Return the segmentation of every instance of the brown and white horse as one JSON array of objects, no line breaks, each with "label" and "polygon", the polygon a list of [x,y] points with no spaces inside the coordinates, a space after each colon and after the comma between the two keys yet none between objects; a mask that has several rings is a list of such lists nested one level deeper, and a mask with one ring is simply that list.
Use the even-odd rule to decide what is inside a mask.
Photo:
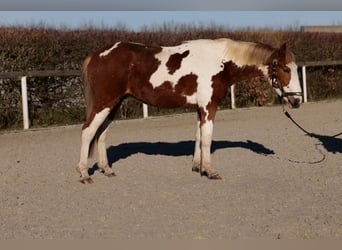
[{"label": "brown and white horse", "polygon": [[178,46],[170,47],[161,47],[129,42],[118,42],[93,53],[85,59],[83,67],[83,76],[87,113],[87,119],[82,128],[82,142],[78,169],[81,174],[81,183],[93,183],[88,173],[87,161],[96,141],[98,146],[98,167],[103,170],[106,177],[115,175],[108,163],[105,141],[107,127],[113,119],[115,113],[124,97],[129,95],[147,104],[165,108],[173,108],[180,107],[197,109],[198,114],[197,129],[192,170],[206,176],[211,179],[221,179],[220,175],[213,168],[211,164],[210,153],[214,120],[218,105],[226,96],[229,86],[244,79],[265,75],[283,102],[294,108],[300,107],[301,99],[301,90],[294,55],[288,51],[284,43],[278,50],[263,44],[239,41],[222,38],[215,40],[195,40],[185,42]]}]

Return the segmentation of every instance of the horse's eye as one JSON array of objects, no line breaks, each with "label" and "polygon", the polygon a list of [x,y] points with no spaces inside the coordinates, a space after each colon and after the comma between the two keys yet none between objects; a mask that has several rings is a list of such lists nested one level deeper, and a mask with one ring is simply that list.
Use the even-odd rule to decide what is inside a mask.
[{"label": "horse's eye", "polygon": [[283,71],[288,74],[291,72],[290,68],[286,67],[282,69],[284,70]]}]

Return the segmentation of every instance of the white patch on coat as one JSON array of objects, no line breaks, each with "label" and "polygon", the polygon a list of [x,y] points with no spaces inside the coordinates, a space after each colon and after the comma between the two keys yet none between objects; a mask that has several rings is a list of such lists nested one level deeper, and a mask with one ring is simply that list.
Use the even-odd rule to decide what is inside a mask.
[{"label": "white patch on coat", "polygon": [[208,120],[201,126],[201,150],[202,158],[202,167],[207,168],[205,167],[210,167],[211,162],[210,157],[210,151],[212,139],[213,127],[213,122]]},{"label": "white patch on coat", "polygon": [[114,44],[110,49],[106,50],[99,54],[99,57],[103,57],[106,56],[112,52],[112,49],[113,51],[116,47],[117,49],[117,46],[122,42],[118,42]]},{"label": "white patch on coat", "polygon": [[186,99],[187,103],[192,104],[197,104],[197,93],[195,93],[190,96],[186,96]]},{"label": "white patch on coat", "polygon": [[[284,91],[285,93],[290,92],[298,93],[302,93],[302,89],[300,83],[298,75],[297,66],[294,62],[292,62],[287,64],[287,67],[289,67],[291,71],[291,77],[290,81],[288,85],[284,87]],[[292,98],[299,100],[299,103],[302,103],[302,97],[301,95],[297,95],[293,97]],[[292,97],[284,97],[288,99]]]},{"label": "white patch on coat", "polygon": [[[301,93],[302,91],[301,85],[299,80],[297,66],[295,62],[290,62],[292,63],[288,63],[286,66],[290,68],[291,72],[291,77],[290,81],[288,85],[283,87],[284,92],[286,93],[293,92],[297,93]],[[271,80],[269,77],[267,73],[268,71],[268,66],[262,66],[258,68],[263,72],[265,76],[269,81],[272,86],[272,84]],[[274,89],[279,96],[283,96],[281,95],[283,94],[279,88],[274,88]],[[302,96],[297,96],[295,97],[300,99],[300,104],[302,101]]]},{"label": "white patch on coat", "polygon": [[93,131],[95,133],[99,127],[104,121],[106,119],[110,112],[110,108],[104,108],[103,110],[97,113],[96,114],[93,119],[89,126],[85,129],[82,131],[86,131],[88,129],[92,131],[91,133],[91,135]]},{"label": "white patch on coat", "polygon": [[[82,147],[88,145],[89,145],[95,134],[98,129],[105,120],[109,114],[110,113],[110,109],[108,108],[103,109],[103,110],[96,114],[92,121],[87,128],[83,129],[82,132]],[[88,150],[84,151],[86,152],[82,152],[86,155],[81,156],[82,159],[87,159]]]},{"label": "white patch on coat", "polygon": [[203,123],[202,128],[201,135],[202,133],[202,145],[210,146],[209,143],[211,143],[211,139],[213,130],[213,121],[209,120],[208,120]]},{"label": "white patch on coat", "polygon": [[[190,96],[186,96],[188,103],[197,104],[201,107],[205,107],[210,102],[213,91],[212,84],[212,76],[223,70],[221,68],[226,47],[226,39],[219,39],[217,40],[201,40],[189,41],[174,47],[162,47],[162,51],[155,56],[161,63],[157,71],[152,74],[150,78],[153,87],[155,88],[161,85],[166,81],[170,81],[173,87],[177,84],[180,78],[186,75],[193,74],[198,76],[197,81],[198,85],[197,88],[197,92]],[[182,53],[187,50],[189,50],[189,55],[182,60],[181,67],[172,74],[170,74],[166,64],[169,59],[170,55],[177,53]]]},{"label": "white patch on coat", "polygon": [[258,68],[263,74],[265,76],[269,79],[268,73],[269,69],[268,65],[259,65]]},{"label": "white patch on coat", "polygon": [[289,83],[288,86],[284,87],[284,91],[287,92],[302,92],[301,86],[299,80],[297,68],[297,65],[293,62],[287,64],[287,67],[289,67],[291,71],[291,78]]},{"label": "white patch on coat", "polygon": [[103,109],[103,110],[96,114],[94,118],[88,127],[82,130],[82,139],[80,156],[79,167],[82,177],[87,176],[87,163],[89,147],[91,141],[95,135],[96,132],[101,125],[105,120],[109,114],[111,109],[107,108]]},{"label": "white patch on coat", "polygon": [[193,167],[200,168],[201,162],[201,129],[200,122],[198,119],[197,123],[195,139],[195,147],[193,161]]}]

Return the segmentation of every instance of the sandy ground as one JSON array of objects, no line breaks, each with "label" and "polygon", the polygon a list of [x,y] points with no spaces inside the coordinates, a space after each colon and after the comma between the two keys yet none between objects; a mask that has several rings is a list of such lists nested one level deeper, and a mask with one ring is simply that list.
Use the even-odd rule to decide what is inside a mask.
[{"label": "sandy ground", "polygon": [[[107,139],[110,162],[117,176],[109,179],[97,171],[92,174],[94,185],[84,185],[79,182],[79,174],[75,171],[78,161],[80,145],[80,125],[18,132],[1,132],[0,140],[0,239],[165,239],[315,239],[342,239],[342,138],[342,100],[304,104],[300,109],[289,111],[294,119],[312,135],[307,135],[292,123],[282,112],[281,107],[266,107],[219,111],[214,129],[213,154],[213,164],[224,179],[219,181],[209,180],[190,170],[194,143],[196,117],[194,113],[174,116],[114,122],[110,127]],[[94,169],[95,159],[89,165]]]}]

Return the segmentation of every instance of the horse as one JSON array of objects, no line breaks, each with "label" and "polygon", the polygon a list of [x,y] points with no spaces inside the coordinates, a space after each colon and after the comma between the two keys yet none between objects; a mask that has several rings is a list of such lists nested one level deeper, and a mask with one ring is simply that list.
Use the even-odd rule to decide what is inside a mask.
[{"label": "horse", "polygon": [[291,108],[298,108],[302,101],[302,92],[298,76],[297,67],[294,54],[288,50],[285,43],[278,48],[274,48],[266,44],[222,38],[218,39],[203,39],[186,41],[176,46],[167,47],[130,42],[116,42],[92,53],[86,57],[83,63],[82,74],[86,106],[87,118],[82,128],[80,158],[77,169],[81,175],[81,182],[87,184],[94,183],[88,173],[87,161],[92,154],[96,142],[98,149],[98,168],[108,177],[116,175],[108,163],[105,141],[107,129],[125,96],[131,96],[144,103],[163,108],[174,108],[179,107],[197,109],[197,127],[195,135],[195,146],[192,164],[192,170],[211,179],[223,179],[220,175],[212,166],[210,152],[215,115],[219,104],[227,95],[228,87],[235,83],[254,77],[265,77],[278,95],[282,103],[287,105]]}]

